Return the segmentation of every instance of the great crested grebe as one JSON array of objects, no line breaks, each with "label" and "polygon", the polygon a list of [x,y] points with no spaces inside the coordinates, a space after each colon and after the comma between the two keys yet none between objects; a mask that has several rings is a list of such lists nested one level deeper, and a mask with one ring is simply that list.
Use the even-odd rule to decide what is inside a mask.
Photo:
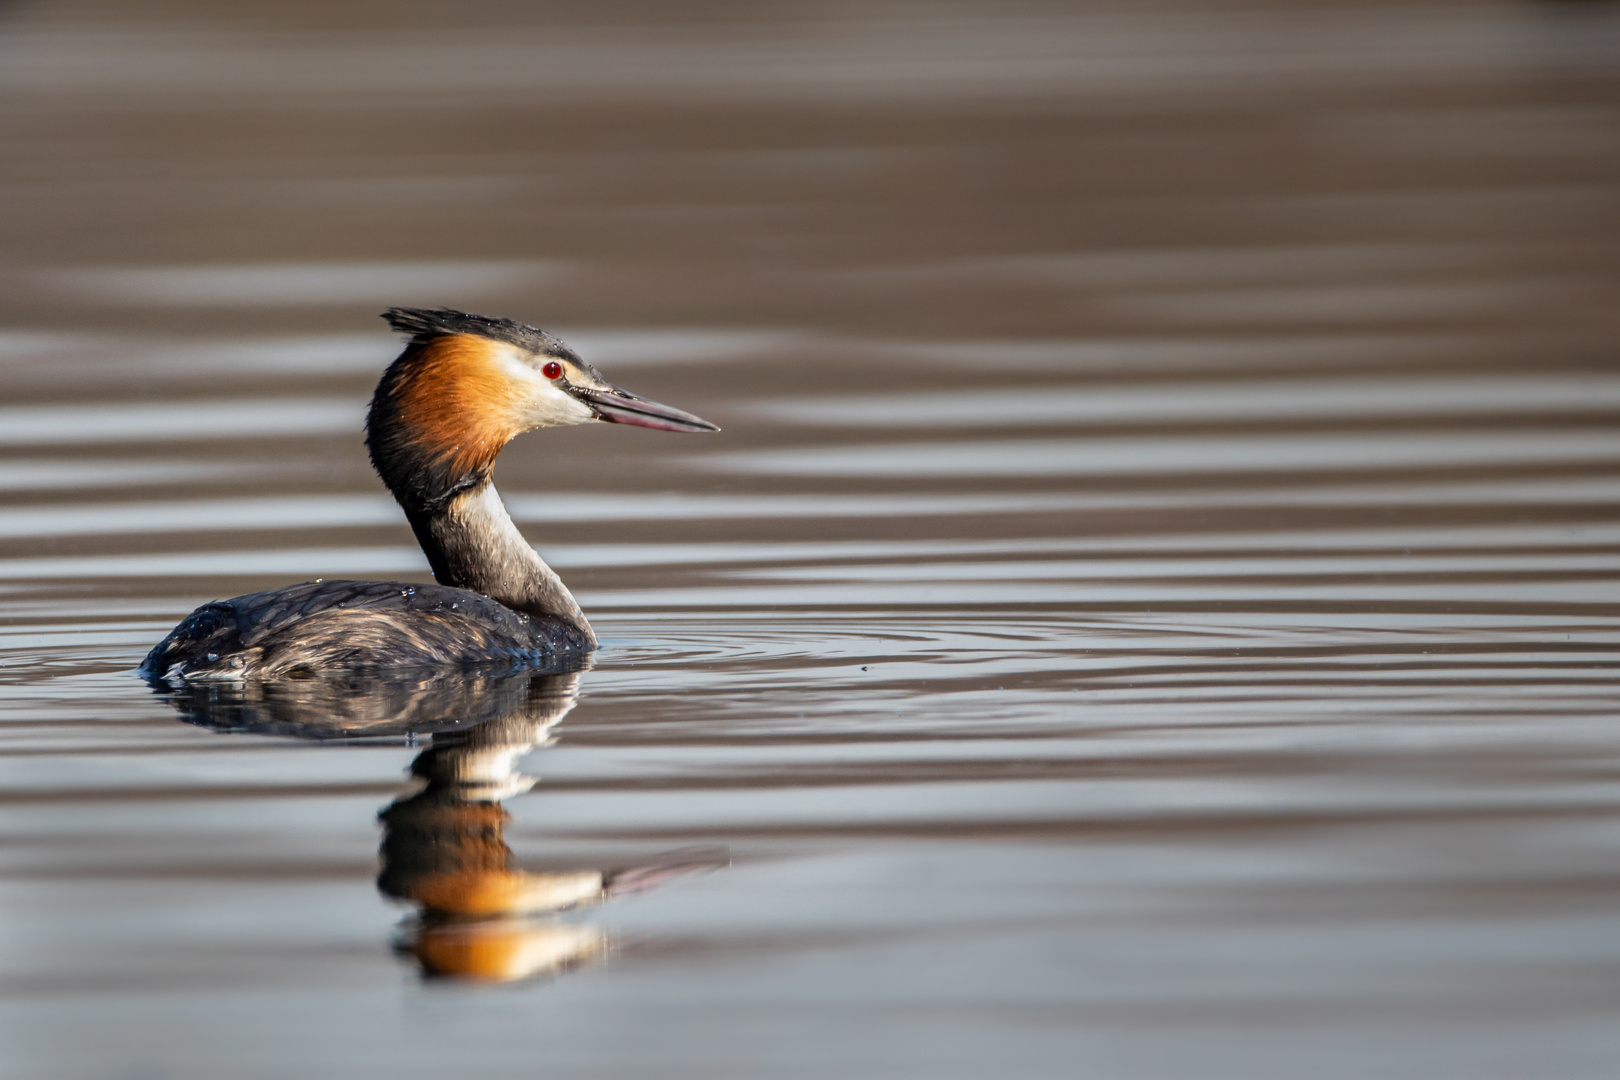
[{"label": "great crested grebe", "polygon": [[532,326],[450,310],[391,308],[382,317],[411,340],[385,372],[370,403],[366,442],[373,466],[405,512],[438,584],[338,580],[312,582],[205,604],[182,621],[145,659],[138,671],[150,680],[298,676],[318,672],[497,662],[538,663],[594,650],[598,640],[570,592],[516,529],[492,484],[493,464],[504,445],[523,431],[599,420],[669,431],[710,432],[719,428],[689,413],[638,397],[614,386],[554,336]]}]

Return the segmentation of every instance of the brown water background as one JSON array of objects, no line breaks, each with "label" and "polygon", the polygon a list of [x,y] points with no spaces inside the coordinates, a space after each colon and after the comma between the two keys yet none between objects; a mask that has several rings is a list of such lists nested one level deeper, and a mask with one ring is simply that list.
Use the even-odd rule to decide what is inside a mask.
[{"label": "brown water background", "polygon": [[[1620,621],[1620,9],[1602,2],[770,4],[83,3],[0,7],[0,1074],[19,1077],[1609,1077],[1620,1073]],[[377,888],[378,811],[409,789],[410,737],[320,743],[184,725],[130,671],[166,628],[201,601],[325,575],[427,580],[424,559],[366,463],[358,430],[366,395],[397,346],[375,314],[387,304],[451,305],[545,325],[625,386],[719,422],[722,435],[681,437],[605,425],[522,437],[496,473],[517,521],[574,588],[605,641],[575,708],[521,764],[536,787],[506,800],[505,840],[528,870],[630,866],[683,851],[729,854],[730,866],[556,918],[612,944],[574,968],[494,987],[430,978],[394,947],[411,923]]]}]

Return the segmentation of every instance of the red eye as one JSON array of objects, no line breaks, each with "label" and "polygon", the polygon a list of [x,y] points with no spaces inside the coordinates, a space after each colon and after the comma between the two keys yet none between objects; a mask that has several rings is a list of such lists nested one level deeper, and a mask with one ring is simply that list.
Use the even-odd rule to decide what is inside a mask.
[{"label": "red eye", "polygon": [[546,378],[555,380],[561,376],[563,371],[562,366],[558,361],[550,361],[545,364],[542,369],[542,373]]}]

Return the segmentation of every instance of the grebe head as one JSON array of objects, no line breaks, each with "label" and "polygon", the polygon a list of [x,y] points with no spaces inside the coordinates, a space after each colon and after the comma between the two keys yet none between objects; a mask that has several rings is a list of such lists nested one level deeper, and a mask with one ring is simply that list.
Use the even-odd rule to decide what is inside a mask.
[{"label": "grebe head", "polygon": [[538,328],[508,320],[474,315],[448,309],[435,310],[391,308],[383,316],[395,330],[412,335],[409,350],[421,353],[417,380],[423,393],[452,397],[471,410],[499,417],[501,424],[519,431],[599,420],[672,431],[718,432],[718,427],[690,413],[639,397],[616,386],[554,336]]},{"label": "grebe head", "polygon": [[382,377],[368,416],[368,447],[379,474],[405,505],[428,506],[488,479],[496,454],[516,435],[536,428],[575,425],[597,420],[678,432],[712,432],[720,429],[690,413],[643,398],[615,386],[552,334],[520,323],[445,309],[390,308],[383,316],[395,330],[411,335],[406,349]]}]

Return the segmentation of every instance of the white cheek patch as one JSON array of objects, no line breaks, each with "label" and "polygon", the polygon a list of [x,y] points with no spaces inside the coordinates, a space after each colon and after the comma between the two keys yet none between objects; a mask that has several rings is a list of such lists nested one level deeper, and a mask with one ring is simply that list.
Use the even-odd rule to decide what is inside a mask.
[{"label": "white cheek patch", "polygon": [[594,412],[581,401],[557,387],[548,380],[541,379],[543,384],[531,399],[525,415],[533,426],[557,426],[581,424],[594,419]]},{"label": "white cheek patch", "polygon": [[594,414],[590,408],[541,374],[531,359],[514,347],[509,346],[500,350],[500,366],[511,387],[513,398],[511,404],[525,428],[578,425],[594,419]]}]

